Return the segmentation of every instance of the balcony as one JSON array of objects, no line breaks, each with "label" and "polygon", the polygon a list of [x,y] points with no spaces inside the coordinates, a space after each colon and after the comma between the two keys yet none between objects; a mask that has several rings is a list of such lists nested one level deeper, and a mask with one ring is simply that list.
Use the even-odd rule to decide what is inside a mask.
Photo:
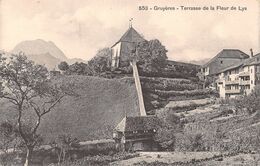
[{"label": "balcony", "polygon": [[234,80],[230,81],[232,80],[228,81],[228,80],[224,83],[227,85],[232,85],[239,84],[239,80]]},{"label": "balcony", "polygon": [[240,85],[250,85],[250,80],[241,80]]},{"label": "balcony", "polygon": [[223,83],[224,79],[218,79],[217,78],[216,83]]},{"label": "balcony", "polygon": [[240,94],[241,92],[241,90],[239,89],[228,89],[230,90],[225,90],[225,93],[228,94]]},{"label": "balcony", "polygon": [[241,72],[243,73],[239,73],[239,77],[251,76],[250,75],[250,73],[248,72]]}]

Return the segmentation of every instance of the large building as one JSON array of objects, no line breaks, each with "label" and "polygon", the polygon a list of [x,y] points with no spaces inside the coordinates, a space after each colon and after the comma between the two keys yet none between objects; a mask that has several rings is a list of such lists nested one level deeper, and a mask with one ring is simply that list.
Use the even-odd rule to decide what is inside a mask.
[{"label": "large building", "polygon": [[220,97],[224,98],[231,97],[235,97],[241,95],[247,95],[251,93],[255,87],[256,85],[260,85],[260,54],[258,54],[254,56],[245,60],[244,61],[229,67],[220,71],[216,74],[217,76],[216,85],[218,92],[219,90]]},{"label": "large building", "polygon": [[216,78],[215,84],[221,98],[225,98],[234,97],[241,95],[247,95],[251,93],[256,85],[260,85],[260,54],[256,54],[258,55],[253,56],[235,64],[234,64],[215,73]]},{"label": "large building", "polygon": [[226,68],[240,63],[244,60],[250,57],[249,56],[249,55],[237,49],[224,49],[220,52],[213,58],[208,62],[202,66],[201,70],[202,74],[203,72],[204,78],[208,76],[213,76],[220,71]]},{"label": "large building", "polygon": [[130,60],[129,62],[130,55],[131,57],[131,52],[135,49],[135,45],[140,42],[145,41],[145,40],[131,25],[129,28],[121,38],[111,47],[112,51],[111,60],[112,58],[111,65],[111,66],[116,68],[121,67],[129,66]]}]

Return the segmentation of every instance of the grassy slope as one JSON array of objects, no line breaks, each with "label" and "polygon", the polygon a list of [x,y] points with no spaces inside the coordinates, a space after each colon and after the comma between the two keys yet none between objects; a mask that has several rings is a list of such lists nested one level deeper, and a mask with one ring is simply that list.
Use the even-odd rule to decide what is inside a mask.
[{"label": "grassy slope", "polygon": [[[61,83],[68,83],[73,84],[74,91],[78,93],[79,97],[67,97],[62,102],[53,112],[45,117],[49,120],[44,120],[41,127],[41,132],[48,137],[53,138],[62,133],[68,133],[82,140],[105,138],[111,137],[112,131],[116,124],[122,119],[126,112],[129,115],[138,115],[138,103],[136,91],[133,78],[109,79],[95,77],[79,76],[73,75],[75,76],[68,76],[55,80]],[[164,107],[163,103],[167,104],[168,103],[167,99],[160,97],[153,93],[155,89],[175,90],[180,91],[188,87],[191,89],[197,88],[195,84],[189,80],[185,79],[146,78],[145,77],[141,79],[143,88],[145,103],[147,111],[154,108],[151,103],[153,101],[157,101],[160,103],[160,107]],[[7,103],[1,104],[0,100],[0,113],[1,111],[0,121],[7,118],[12,120],[14,115],[13,112],[9,113],[6,113],[8,109],[11,109]]]},{"label": "grassy slope", "polygon": [[[138,115],[138,107],[136,90],[133,84],[123,82],[119,80],[110,80],[102,78],[79,76],[70,76],[68,77],[63,77],[54,81],[73,84],[73,90],[80,96],[76,97],[66,97],[59,105],[56,109],[45,117],[41,126],[40,131],[47,139],[55,138],[59,134],[68,133],[82,140],[105,138],[111,137],[113,127],[123,119],[125,112],[129,115]],[[6,104],[1,103],[0,111],[1,115],[0,121],[6,119],[12,113],[6,113],[6,111],[11,108]]]}]

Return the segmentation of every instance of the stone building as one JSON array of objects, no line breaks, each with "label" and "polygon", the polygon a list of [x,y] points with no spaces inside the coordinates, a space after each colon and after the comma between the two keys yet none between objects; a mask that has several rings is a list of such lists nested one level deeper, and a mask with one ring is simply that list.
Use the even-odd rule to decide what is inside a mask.
[{"label": "stone building", "polygon": [[234,97],[241,95],[247,95],[251,93],[255,87],[256,85],[260,85],[260,53],[256,55],[255,55],[250,58],[246,59],[241,62],[229,67],[222,70],[216,73],[217,78],[216,82],[216,86],[218,91],[221,98],[225,98]]},{"label": "stone building", "polygon": [[237,49],[224,49],[220,52],[213,58],[208,62],[201,67],[201,74],[202,72],[205,79],[208,76],[213,76],[220,71],[226,68],[237,64],[242,62],[245,59],[249,58],[249,55]]},{"label": "stone building", "polygon": [[111,48],[112,52],[111,59],[111,66],[116,68],[121,67],[129,66],[130,62],[129,59],[131,55],[131,52],[135,49],[135,45],[139,42],[145,41],[145,40],[131,25],[130,27],[125,33]]},{"label": "stone building", "polygon": [[159,122],[156,116],[141,116],[131,117],[125,116],[122,120],[116,127],[114,133],[113,132],[113,137],[119,148],[120,146],[122,150],[129,151],[154,151],[158,150],[159,145],[155,142],[154,142],[153,138],[156,133],[156,126]]}]

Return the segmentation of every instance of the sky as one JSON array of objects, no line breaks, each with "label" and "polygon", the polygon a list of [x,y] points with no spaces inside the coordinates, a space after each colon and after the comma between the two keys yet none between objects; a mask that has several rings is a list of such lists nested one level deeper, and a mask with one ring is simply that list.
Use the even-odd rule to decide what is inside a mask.
[{"label": "sky", "polygon": [[[29,40],[41,39],[54,42],[65,54],[68,58],[79,58],[88,60],[94,56],[98,50],[106,47],[110,47],[120,39],[120,38],[129,27],[129,19],[133,18],[133,27],[148,40],[155,39],[159,39],[168,51],[167,57],[172,60],[190,61],[194,60],[198,61],[207,58],[211,58],[225,48],[239,49],[248,54],[251,47],[255,53],[260,53],[260,23],[259,0],[94,0],[0,0],[0,48],[10,52],[20,41]],[[181,10],[180,6],[192,7],[217,6],[229,7],[234,6],[238,9],[233,11],[215,10],[198,11],[190,10]],[[152,9],[155,6],[165,7],[166,6],[179,8],[179,10],[169,11],[139,10],[139,6],[147,6]],[[246,11],[238,10],[239,5],[241,9],[246,6]]]}]

